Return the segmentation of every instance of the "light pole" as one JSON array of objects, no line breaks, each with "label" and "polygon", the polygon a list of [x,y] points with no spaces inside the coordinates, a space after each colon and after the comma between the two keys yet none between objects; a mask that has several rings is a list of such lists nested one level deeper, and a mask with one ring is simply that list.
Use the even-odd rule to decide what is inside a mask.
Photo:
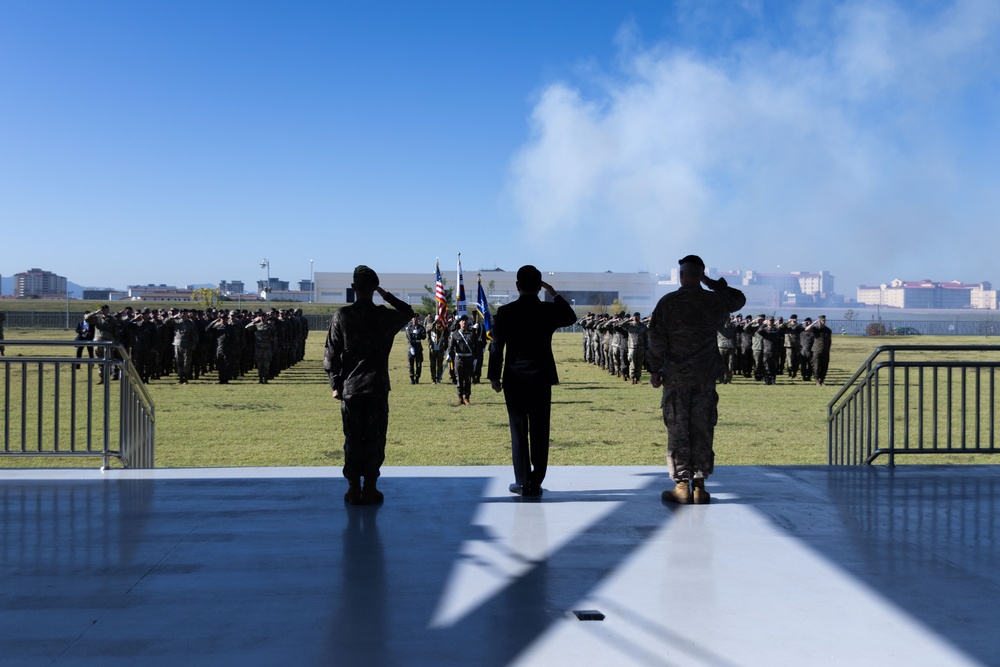
[{"label": "light pole", "polygon": [[269,262],[265,257],[260,264],[260,268],[267,270],[267,281],[264,290],[265,301],[269,302],[270,283]]},{"label": "light pole", "polygon": [[314,260],[310,258],[310,294],[309,303],[312,303],[314,301],[315,293],[316,293],[314,279]]}]

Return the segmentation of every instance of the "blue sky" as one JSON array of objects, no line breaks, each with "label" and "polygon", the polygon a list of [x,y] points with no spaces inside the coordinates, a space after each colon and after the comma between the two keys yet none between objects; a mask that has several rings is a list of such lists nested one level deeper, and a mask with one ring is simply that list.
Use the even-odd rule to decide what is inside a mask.
[{"label": "blue sky", "polygon": [[346,271],[362,261],[384,271],[432,271],[436,256],[450,270],[459,251],[466,271],[533,263],[547,271],[667,271],[691,251],[719,269],[831,270],[842,293],[895,278],[1000,282],[995,255],[1000,239],[1000,6],[995,0],[828,2],[679,1],[389,2],[3,1],[0,16],[0,274],[41,267],[88,286],[164,283],[178,285],[264,278],[260,259],[270,260],[271,274],[294,283],[315,271]]}]

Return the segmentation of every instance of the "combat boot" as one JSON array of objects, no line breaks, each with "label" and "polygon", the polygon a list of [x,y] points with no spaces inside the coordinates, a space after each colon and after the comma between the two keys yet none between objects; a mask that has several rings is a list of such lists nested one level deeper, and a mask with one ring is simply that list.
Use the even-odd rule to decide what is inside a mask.
[{"label": "combat boot", "polygon": [[381,504],[384,500],[384,495],[376,487],[376,478],[365,478],[363,489],[361,491],[361,503],[366,505]]},{"label": "combat boot", "polygon": [[689,484],[690,483],[686,480],[676,482],[674,489],[663,491],[661,495],[662,500],[682,504],[691,504],[692,500]]},{"label": "combat boot", "polygon": [[705,488],[705,482],[704,478],[697,478],[693,480],[693,500],[694,504],[707,504],[711,501],[711,496]]},{"label": "combat boot", "polygon": [[357,505],[362,503],[362,491],[360,478],[353,478],[348,480],[349,482],[349,488],[344,498],[345,502],[352,505]]}]

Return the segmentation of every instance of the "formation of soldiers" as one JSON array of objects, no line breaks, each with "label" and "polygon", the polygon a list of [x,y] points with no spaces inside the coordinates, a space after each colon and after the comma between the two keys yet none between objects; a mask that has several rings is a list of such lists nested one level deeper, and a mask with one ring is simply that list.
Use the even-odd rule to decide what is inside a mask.
[{"label": "formation of soldiers", "polygon": [[[113,314],[106,304],[100,310],[89,313],[84,318],[96,341],[108,340],[121,342],[144,383],[165,378],[175,373],[179,384],[216,375],[218,383],[224,384],[251,373],[256,369],[258,382],[263,384],[304,358],[308,324],[300,309],[258,311],[210,309],[206,310],[182,309],[158,310],[147,308],[137,311],[129,307]],[[105,382],[103,364],[99,383]],[[98,355],[104,348],[98,347]]]},{"label": "formation of soldiers", "polygon": [[[729,322],[718,330],[718,344],[724,368],[717,382],[725,384],[740,376],[769,385],[774,384],[781,375],[807,382],[815,381],[817,385],[824,385],[827,373],[832,334],[823,314],[814,322],[808,317],[801,324],[794,313],[787,321],[762,314],[755,316],[734,315]],[[649,371],[645,358],[649,320],[635,313],[630,317],[624,312],[615,315],[589,313],[577,322],[583,330],[583,356],[585,361],[596,365],[611,375],[634,384],[640,384],[643,369]]]},{"label": "formation of soldiers", "polygon": [[648,368],[645,359],[647,344],[649,317],[643,318],[637,311],[630,317],[625,311],[615,315],[588,313],[576,323],[583,329],[583,350],[584,360],[606,370],[609,374],[632,384],[640,384],[642,380],[642,371]]},{"label": "formation of soldiers", "polygon": [[737,315],[718,331],[718,341],[724,369],[720,382],[727,383],[738,375],[773,385],[779,376],[786,375],[790,380],[799,377],[805,382],[815,381],[817,385],[825,385],[833,332],[826,324],[826,315],[820,315],[815,322],[807,317],[801,324],[794,313],[788,320],[760,314],[756,317]]}]

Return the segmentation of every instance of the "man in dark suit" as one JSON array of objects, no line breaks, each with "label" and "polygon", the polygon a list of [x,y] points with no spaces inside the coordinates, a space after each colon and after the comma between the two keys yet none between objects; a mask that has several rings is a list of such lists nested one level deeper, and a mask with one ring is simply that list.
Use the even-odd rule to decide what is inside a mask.
[{"label": "man in dark suit", "polygon": [[[556,329],[574,324],[576,320],[575,310],[550,285],[542,281],[541,273],[534,266],[526,265],[518,270],[516,280],[519,299],[499,308],[494,319],[488,373],[492,388],[499,393],[503,389],[510,424],[515,481],[509,491],[529,497],[541,496],[548,458],[552,385],[559,383],[551,345],[552,335]],[[553,299],[551,303],[541,301],[537,295],[544,288]]]}]

